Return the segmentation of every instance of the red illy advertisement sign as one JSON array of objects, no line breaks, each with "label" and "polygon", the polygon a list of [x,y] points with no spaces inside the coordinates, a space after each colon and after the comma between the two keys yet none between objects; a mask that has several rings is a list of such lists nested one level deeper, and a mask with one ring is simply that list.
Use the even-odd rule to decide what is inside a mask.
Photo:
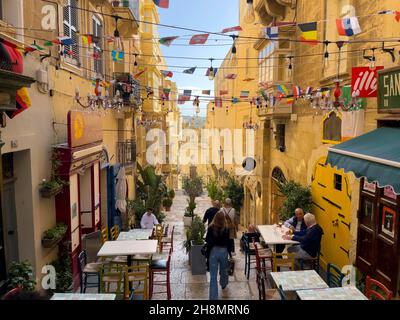
[{"label": "red illy advertisement sign", "polygon": [[385,68],[382,66],[377,66],[374,70],[370,69],[370,67],[352,67],[352,85],[351,89],[352,95],[356,91],[360,92],[359,93],[358,97],[363,98],[372,98],[377,97],[378,82],[377,73],[380,69],[381,70]]}]

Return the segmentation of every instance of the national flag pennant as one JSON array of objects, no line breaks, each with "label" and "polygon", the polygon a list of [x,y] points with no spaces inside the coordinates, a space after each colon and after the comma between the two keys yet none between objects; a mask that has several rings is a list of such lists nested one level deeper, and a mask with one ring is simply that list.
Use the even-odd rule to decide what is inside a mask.
[{"label": "national flag pennant", "polygon": [[288,98],[287,96],[287,104],[289,105],[293,105],[294,103],[294,97],[293,96],[289,96]]},{"label": "national flag pennant", "polygon": [[49,47],[53,46],[54,43],[51,41],[46,41],[45,43],[44,41],[44,46]]},{"label": "national flag pennant", "polygon": [[395,18],[397,22],[400,22],[400,11],[396,11],[395,14]]},{"label": "national flag pennant", "polygon": [[288,90],[286,86],[282,84],[283,85],[278,85],[277,88],[280,92],[281,93],[285,95],[288,95]]},{"label": "national flag pennant", "polygon": [[202,95],[210,95],[211,94],[211,90],[203,90],[202,93]]},{"label": "national flag pennant", "polygon": [[168,9],[169,7],[169,0],[153,0],[154,4],[161,8]]},{"label": "national flag pennant", "polygon": [[309,88],[308,86],[305,92],[305,95],[310,96],[312,94],[313,90],[313,88],[309,86]]},{"label": "national flag pennant", "polygon": [[[216,76],[218,72],[218,68],[213,68],[214,74],[214,76]],[[210,70],[208,69],[207,68],[206,76],[208,77],[210,74]]]},{"label": "national flag pennant", "polygon": [[178,103],[179,105],[183,105],[187,102],[185,101],[188,101],[183,95],[179,95],[178,99]]},{"label": "national flag pennant", "polygon": [[221,33],[225,33],[232,32],[240,31],[244,30],[240,27],[242,26],[234,26],[236,27],[227,28],[223,29]]},{"label": "national flag pennant", "polygon": [[92,35],[81,35],[82,41],[83,44],[85,45],[89,45],[93,43],[93,39]]},{"label": "national flag pennant", "polygon": [[255,80],[255,78],[246,78],[242,80],[245,82],[250,82]]},{"label": "national flag pennant", "polygon": [[270,101],[269,100],[268,95],[266,90],[261,89],[260,92],[260,93],[263,97],[266,102]]},{"label": "national flag pennant", "polygon": [[161,99],[164,100],[169,100],[171,89],[167,88],[164,88],[162,93],[161,95]]},{"label": "national flag pennant", "polygon": [[123,60],[124,58],[124,52],[120,51],[113,50],[112,53],[112,60],[115,62],[119,62]]},{"label": "national flag pennant", "polygon": [[215,107],[222,107],[222,98],[220,97],[215,97],[215,102],[214,100],[215,104]]},{"label": "national flag pennant", "polygon": [[69,46],[75,43],[75,42],[72,38],[65,36],[61,37],[58,37],[59,44],[67,46]]},{"label": "national flag pennant", "polygon": [[279,28],[277,27],[267,27],[265,30],[265,37],[268,39],[277,39],[279,36]]},{"label": "national flag pennant", "polygon": [[135,74],[134,77],[136,80],[140,78],[140,76],[142,76],[147,70],[147,68],[144,68],[144,69]]},{"label": "national flag pennant", "polygon": [[26,87],[22,87],[24,88],[19,89],[16,94],[16,106],[17,110],[15,111],[6,111],[7,116],[11,119],[12,119],[16,116],[30,107],[32,105],[28,90]]},{"label": "national flag pennant", "polygon": [[237,74],[227,74],[225,77],[225,79],[234,80],[237,78]]},{"label": "national flag pennant", "polygon": [[33,52],[38,50],[41,51],[39,50],[43,50],[45,49],[41,47],[35,43],[34,43],[26,47],[25,48],[25,53],[28,53]]},{"label": "national flag pennant", "polygon": [[192,90],[184,90],[183,95],[183,97],[188,98],[186,99],[190,100],[192,94]]},{"label": "national flag pennant", "polygon": [[248,98],[250,93],[249,91],[241,91],[240,96],[240,98]]},{"label": "national flag pennant", "polygon": [[188,74],[194,74],[195,70],[196,72],[197,67],[194,67],[183,71],[183,73]]},{"label": "national flag pennant", "polygon": [[271,95],[270,94],[270,99],[269,97],[271,107],[274,107],[276,105],[277,99],[275,96]]},{"label": "national flag pennant", "polygon": [[162,70],[161,73],[164,77],[168,77],[172,78],[173,77],[173,73],[172,71]]},{"label": "national flag pennant", "polygon": [[298,26],[301,32],[300,40],[303,42],[306,42],[314,45],[317,44],[318,37],[317,30],[317,22],[309,22],[311,23],[306,23],[298,24]]},{"label": "national flag pennant", "polygon": [[220,90],[220,94],[221,96],[226,95],[230,92],[227,90]]},{"label": "national flag pennant", "polygon": [[400,11],[390,10],[384,10],[377,13],[380,15],[386,15],[390,14],[395,15],[395,18],[397,22],[400,22]]},{"label": "national flag pennant", "polygon": [[358,19],[357,17],[349,17],[351,18],[337,19],[336,18],[336,23],[339,35],[342,36],[353,36],[358,34],[361,33],[361,30]]},{"label": "national flag pennant", "polygon": [[191,39],[189,43],[190,45],[205,44],[207,41],[209,37],[209,34],[200,34],[198,35],[194,35]]},{"label": "national flag pennant", "polygon": [[299,98],[302,94],[302,88],[301,90],[300,86],[294,86],[293,89],[293,94],[295,99]]},{"label": "national flag pennant", "polygon": [[179,38],[178,36],[173,36],[171,37],[165,37],[160,39],[159,42],[161,44],[165,46],[170,47],[170,46],[175,40]]}]

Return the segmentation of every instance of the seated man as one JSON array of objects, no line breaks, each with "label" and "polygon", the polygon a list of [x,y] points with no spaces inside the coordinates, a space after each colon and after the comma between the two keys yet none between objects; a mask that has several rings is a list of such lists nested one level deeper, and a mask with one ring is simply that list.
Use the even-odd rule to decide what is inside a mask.
[{"label": "seated man", "polygon": [[157,219],[153,213],[153,209],[152,208],[148,208],[146,212],[142,217],[141,222],[141,228],[144,229],[153,229],[153,227],[159,224],[158,220]]},{"label": "seated man", "polygon": [[296,260],[301,259],[309,259],[317,257],[320,247],[321,239],[323,234],[323,230],[316,222],[315,216],[311,213],[307,213],[304,217],[305,224],[307,225],[307,229],[305,234],[300,236],[295,234],[293,235],[284,235],[283,238],[287,240],[291,240],[300,242],[300,245],[293,246],[288,249],[288,253],[296,253]]},{"label": "seated man", "polygon": [[[298,207],[295,211],[295,215],[291,218],[286,221],[285,221],[284,225],[288,228],[290,228],[291,232],[286,233],[288,234],[293,234],[298,236],[302,236],[306,233],[307,227],[304,221],[304,213],[303,209],[299,208]],[[277,253],[281,253],[285,250],[285,245],[283,244],[280,244],[276,245],[276,251]]]}]

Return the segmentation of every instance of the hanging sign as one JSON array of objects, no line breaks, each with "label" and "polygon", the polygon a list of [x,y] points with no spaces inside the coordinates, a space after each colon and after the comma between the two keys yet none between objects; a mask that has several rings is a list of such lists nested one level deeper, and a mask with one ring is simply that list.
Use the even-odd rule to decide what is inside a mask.
[{"label": "hanging sign", "polygon": [[352,67],[352,81],[351,90],[352,94],[355,92],[359,92],[358,98],[376,98],[377,96],[378,83],[377,74],[378,71],[384,69],[382,65],[373,70],[368,67]]},{"label": "hanging sign", "polygon": [[400,113],[400,70],[399,66],[394,68],[382,70],[378,72],[378,113]]}]

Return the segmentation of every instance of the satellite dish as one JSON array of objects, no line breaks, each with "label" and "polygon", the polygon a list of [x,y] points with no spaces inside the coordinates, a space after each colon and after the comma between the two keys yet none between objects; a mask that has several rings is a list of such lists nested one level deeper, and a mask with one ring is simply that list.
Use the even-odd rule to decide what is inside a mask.
[{"label": "satellite dish", "polygon": [[242,166],[245,170],[249,172],[254,170],[255,169],[257,164],[255,159],[251,157],[248,157],[243,161]]}]

